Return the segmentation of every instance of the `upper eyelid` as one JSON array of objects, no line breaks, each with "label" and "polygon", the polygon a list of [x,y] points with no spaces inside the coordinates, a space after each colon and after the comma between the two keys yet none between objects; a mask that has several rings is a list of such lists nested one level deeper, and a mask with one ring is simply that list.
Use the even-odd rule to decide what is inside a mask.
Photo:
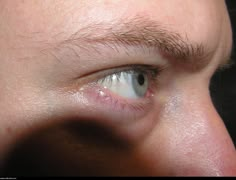
[{"label": "upper eyelid", "polygon": [[147,74],[152,76],[152,78],[154,77],[164,69],[165,68],[156,67],[149,65],[132,65],[130,66],[114,68],[107,70],[101,75],[100,76],[98,80],[102,80],[106,78],[108,78],[113,75],[119,76],[122,73],[137,73],[135,72],[147,73]]},{"label": "upper eyelid", "polygon": [[130,74],[143,73],[147,73],[147,71],[149,71],[148,74],[150,71],[150,69],[142,70],[139,69],[141,68],[136,68],[134,67],[131,69],[122,70],[122,69],[116,72],[112,72],[111,74],[105,75],[105,77],[104,77],[99,80],[97,80],[102,82],[106,80],[107,80],[111,82],[112,81],[112,77],[113,75],[116,76],[118,82],[119,80],[120,82],[120,78],[122,74],[124,77],[128,75],[126,74]]},{"label": "upper eyelid", "polygon": [[84,74],[83,76],[77,77],[74,78],[75,81],[79,81],[83,84],[89,83],[90,82],[94,82],[98,81],[98,80],[106,77],[107,76],[118,73],[123,72],[133,71],[134,70],[139,71],[143,71],[152,70],[153,73],[157,73],[162,71],[162,70],[166,69],[166,66],[161,66],[147,65],[137,64],[133,64],[131,65],[126,65],[115,67],[103,69],[101,69],[91,72],[88,74]]}]

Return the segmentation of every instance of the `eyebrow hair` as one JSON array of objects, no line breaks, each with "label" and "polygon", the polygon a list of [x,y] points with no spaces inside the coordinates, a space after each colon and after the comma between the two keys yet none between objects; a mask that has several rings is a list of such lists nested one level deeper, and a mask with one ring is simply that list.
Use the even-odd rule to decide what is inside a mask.
[{"label": "eyebrow hair", "polygon": [[168,59],[172,64],[183,67],[191,71],[196,71],[200,70],[208,64],[211,59],[210,56],[212,56],[213,52],[209,51],[205,45],[196,43],[190,41],[187,36],[183,37],[177,32],[171,31],[167,28],[155,21],[150,20],[143,17],[137,17],[123,21],[121,20],[110,24],[99,23],[91,24],[79,29],[76,33],[72,34],[69,38],[63,41],[63,43],[74,44],[78,46],[84,46],[80,48],[85,48],[84,42],[88,47],[93,45],[92,44],[96,43],[107,44],[109,43],[113,45],[121,46],[136,46],[144,48],[151,48]]}]

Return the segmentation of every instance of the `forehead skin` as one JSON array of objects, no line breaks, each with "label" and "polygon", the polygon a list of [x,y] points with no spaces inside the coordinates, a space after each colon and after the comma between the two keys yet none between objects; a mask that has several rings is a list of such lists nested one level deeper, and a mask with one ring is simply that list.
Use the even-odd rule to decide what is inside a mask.
[{"label": "forehead skin", "polygon": [[[0,116],[5,117],[0,120],[0,129],[4,129],[4,131],[0,131],[5,138],[0,140],[0,157],[13,137],[18,135],[19,129],[23,129],[30,126],[36,122],[31,120],[41,120],[50,117],[54,110],[50,103],[54,104],[58,97],[55,98],[53,93],[45,93],[53,84],[55,89],[57,88],[53,83],[56,81],[66,81],[67,74],[64,66],[62,67],[56,64],[56,58],[40,58],[43,50],[49,48],[66,39],[88,25],[102,23],[104,26],[109,25],[114,25],[127,19],[132,19],[136,17],[143,17],[159,23],[168,29],[177,33],[193,42],[204,45],[213,54],[205,71],[201,73],[200,78],[207,77],[207,81],[219,65],[225,61],[230,54],[232,43],[232,35],[228,15],[224,1],[218,0],[200,0],[196,1],[190,0],[114,0],[81,1],[77,0],[57,0],[39,1],[33,0],[23,1],[16,1],[2,0],[0,3],[0,76],[0,86],[1,90],[0,99]],[[148,165],[151,166],[154,161],[167,166],[171,164],[174,168],[178,166],[178,159],[172,164],[165,161],[166,160],[162,150],[166,147],[165,155],[171,154],[169,161],[179,157],[187,161],[186,154],[191,154],[191,148],[196,147],[200,150],[197,157],[192,159],[197,162],[199,156],[204,158],[203,145],[199,146],[194,140],[198,140],[199,130],[205,133],[209,129],[201,130],[203,120],[197,124],[190,124],[187,116],[182,120],[189,123],[182,125],[176,121],[169,121],[169,124],[161,126],[157,129],[162,131],[162,137],[165,136],[166,130],[170,130],[171,138],[161,139],[157,142],[167,145],[162,149],[153,144],[156,140],[155,133],[144,146],[142,155],[152,162]],[[194,91],[197,95],[191,104],[197,105],[196,111],[201,108],[202,104],[207,104],[209,96],[206,92],[207,85],[203,86]],[[184,94],[183,108],[183,114],[171,114],[171,118],[167,115],[171,119],[184,117],[185,110],[191,113],[187,96],[192,98],[192,92],[187,92],[190,94]],[[230,141],[226,134],[224,137],[219,134],[217,138],[208,142],[207,138],[200,138],[199,142],[209,143],[208,150],[219,141],[224,141],[230,145]],[[79,71],[89,72],[92,66],[89,61],[82,60],[77,64]],[[126,157],[121,154],[123,161],[129,163],[135,168],[136,162],[140,157]],[[182,129],[178,129],[179,137],[169,127],[177,127],[186,128],[192,126],[185,135]],[[109,156],[101,157],[102,161],[108,159],[109,165],[113,165],[113,156],[112,152]],[[188,83],[189,87],[185,87],[186,81],[180,81],[180,88],[182,83],[184,89],[194,89],[193,84]],[[11,136],[5,136],[5,131],[4,127],[11,127]],[[203,92],[205,98],[196,103],[200,96],[200,92]],[[215,123],[211,130],[212,131],[222,124]],[[189,146],[188,151],[180,147],[185,143],[185,147]],[[157,154],[157,157],[149,157],[149,153]],[[208,116],[209,114],[200,113],[199,116]],[[103,33],[98,30],[92,33],[97,34]],[[113,61],[113,66],[116,67],[118,62]],[[205,160],[204,163],[210,164],[213,162]],[[178,96],[174,97],[174,91],[171,95],[178,100]],[[193,113],[191,117],[199,118]],[[180,140],[179,136],[184,139],[184,143]],[[99,63],[94,62],[93,68]],[[232,149],[230,156],[235,152]],[[131,158],[136,159],[133,161],[129,161]],[[141,170],[143,165],[138,165]],[[72,63],[68,61],[68,67]],[[212,109],[206,105],[206,109]],[[161,132],[155,132],[160,136]],[[178,153],[183,153],[180,155],[174,156]],[[84,157],[88,154],[86,150]],[[175,104],[170,102],[170,106]],[[160,166],[159,171],[163,171]],[[50,98],[45,97],[49,94]],[[67,59],[63,59],[66,63]],[[192,76],[189,76],[191,81]]]},{"label": "forehead skin", "polygon": [[[2,26],[0,34],[2,38],[13,38],[12,42],[8,40],[9,43],[14,43],[12,46],[28,46],[30,37],[33,43],[40,41],[42,46],[46,44],[42,42],[53,43],[67,37],[89,24],[98,24],[96,23],[111,24],[140,16],[155,21],[167,28],[174,31],[196,43],[203,44],[212,51],[219,50],[222,56],[226,56],[229,52],[231,44],[231,35],[229,22],[224,1],[216,0],[218,1],[210,0],[206,1],[202,0],[198,1],[184,0],[168,1],[163,1],[151,0],[147,1],[137,0],[124,1],[120,0],[116,1],[74,1],[48,1],[44,2],[38,1],[0,1]],[[25,41],[26,45],[24,45],[21,37],[28,37]],[[17,42],[15,38],[18,38],[21,43],[16,45]],[[13,35],[5,36],[10,33]],[[39,42],[36,46],[40,46]],[[93,33],[100,33],[99,31]]]}]

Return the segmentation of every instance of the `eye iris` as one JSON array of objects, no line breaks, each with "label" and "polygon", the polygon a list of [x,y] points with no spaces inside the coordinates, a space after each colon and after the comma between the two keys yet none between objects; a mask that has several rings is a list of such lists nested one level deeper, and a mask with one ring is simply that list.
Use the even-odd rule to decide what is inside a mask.
[{"label": "eye iris", "polygon": [[99,80],[98,83],[104,87],[121,96],[125,98],[136,98],[145,97],[146,94],[149,86],[149,81],[148,76],[146,72],[141,72],[137,70],[138,71],[125,71],[115,74],[108,75],[108,76],[104,78]]},{"label": "eye iris", "polygon": [[139,97],[141,97],[145,96],[146,93],[148,88],[148,80],[145,74],[141,73],[139,73],[133,76],[133,85],[132,85],[136,95]]},{"label": "eye iris", "polygon": [[137,76],[138,80],[138,82],[140,86],[144,85],[145,79],[143,74],[138,74],[138,78]]}]

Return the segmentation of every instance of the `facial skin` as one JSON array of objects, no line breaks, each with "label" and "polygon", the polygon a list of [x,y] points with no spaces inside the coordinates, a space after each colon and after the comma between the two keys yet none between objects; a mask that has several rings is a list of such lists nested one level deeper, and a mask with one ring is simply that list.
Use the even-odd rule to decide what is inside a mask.
[{"label": "facial skin", "polygon": [[[82,1],[75,0],[65,1],[15,1],[1,0],[0,5],[0,108],[0,156],[3,169],[7,162],[7,158],[16,144],[29,138],[29,143],[24,144],[27,154],[22,160],[26,157],[35,158],[34,169],[36,173],[55,175],[165,175],[180,176],[184,175],[217,176],[227,176],[236,175],[236,155],[234,146],[224,125],[222,120],[213,106],[208,89],[210,78],[217,69],[227,62],[231,51],[232,41],[232,33],[225,2],[218,0],[201,0],[197,1],[183,0],[168,1],[152,0]],[[145,66],[164,67],[158,74],[156,87],[151,87],[150,96],[133,99],[122,97],[106,88],[103,92],[97,81],[105,76],[123,68],[133,68],[133,65]]]}]

